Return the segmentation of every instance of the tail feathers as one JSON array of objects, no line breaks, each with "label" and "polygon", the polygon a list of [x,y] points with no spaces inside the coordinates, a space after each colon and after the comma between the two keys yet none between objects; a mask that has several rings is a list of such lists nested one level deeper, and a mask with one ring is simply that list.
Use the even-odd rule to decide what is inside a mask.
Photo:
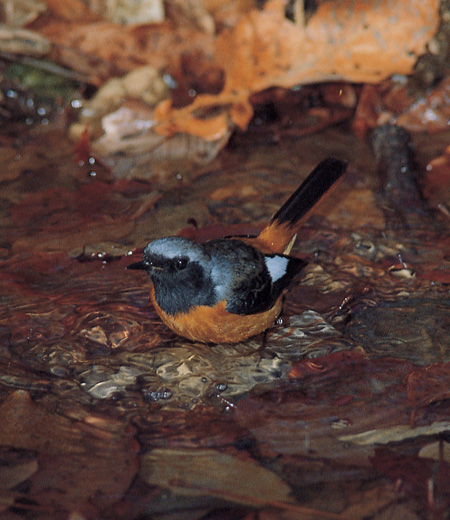
[{"label": "tail feathers", "polygon": [[297,232],[301,224],[306,218],[311,210],[322,198],[328,191],[342,176],[346,170],[347,166],[347,162],[330,157],[322,161],[310,174],[300,186],[274,215],[270,223],[261,233],[258,238],[259,243],[274,252],[280,252],[288,253],[292,246]]},{"label": "tail feathers", "polygon": [[292,227],[309,212],[338,179],[342,176],[346,169],[348,163],[331,157],[322,161],[310,174],[299,187],[275,214],[272,219],[271,223],[276,221],[278,225],[286,223]]}]

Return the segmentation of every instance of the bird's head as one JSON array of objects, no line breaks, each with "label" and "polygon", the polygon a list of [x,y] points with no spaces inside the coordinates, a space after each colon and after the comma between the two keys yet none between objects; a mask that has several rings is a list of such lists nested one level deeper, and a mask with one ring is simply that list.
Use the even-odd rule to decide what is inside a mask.
[{"label": "bird's head", "polygon": [[211,258],[197,242],[181,237],[166,237],[154,241],[148,244],[144,250],[142,261],[128,265],[127,269],[134,269],[145,270],[151,278],[154,285],[156,302],[166,313],[173,314],[180,312],[186,312],[192,307],[198,305],[210,305],[215,303],[215,290],[211,275]]}]

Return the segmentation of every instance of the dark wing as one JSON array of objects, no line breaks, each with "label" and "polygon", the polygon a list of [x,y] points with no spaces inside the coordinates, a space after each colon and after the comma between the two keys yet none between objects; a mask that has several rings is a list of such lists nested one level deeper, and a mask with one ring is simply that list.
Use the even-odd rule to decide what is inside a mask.
[{"label": "dark wing", "polygon": [[222,262],[221,272],[227,279],[226,310],[231,313],[242,315],[256,314],[270,309],[292,279],[307,263],[302,260],[281,255],[265,255],[255,248],[237,239],[219,239],[204,244],[205,249],[215,258],[216,262]]},{"label": "dark wing", "polygon": [[295,257],[284,255],[266,255],[266,263],[269,263],[269,272],[271,271],[270,266],[270,260],[275,261],[283,259],[287,261],[285,271],[281,273],[278,273],[278,278],[275,273],[271,273],[273,284],[272,292],[275,299],[286,289],[293,279],[307,264],[307,262],[301,259]]}]

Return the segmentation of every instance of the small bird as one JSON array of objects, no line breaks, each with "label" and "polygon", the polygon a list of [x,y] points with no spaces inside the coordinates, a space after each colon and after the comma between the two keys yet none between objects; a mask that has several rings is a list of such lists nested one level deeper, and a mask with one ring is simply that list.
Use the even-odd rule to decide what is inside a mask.
[{"label": "small bird", "polygon": [[150,299],[161,320],[174,332],[190,340],[206,343],[237,343],[262,332],[274,324],[281,312],[283,293],[295,275],[303,269],[308,262],[289,255],[295,241],[297,233],[308,213],[345,172],[348,163],[334,158],[327,158],[321,162],[276,213],[258,236],[234,236],[211,240],[201,244],[183,237],[173,236],[154,240],[145,247],[142,261],[129,265],[128,269],[146,270],[151,280]]}]

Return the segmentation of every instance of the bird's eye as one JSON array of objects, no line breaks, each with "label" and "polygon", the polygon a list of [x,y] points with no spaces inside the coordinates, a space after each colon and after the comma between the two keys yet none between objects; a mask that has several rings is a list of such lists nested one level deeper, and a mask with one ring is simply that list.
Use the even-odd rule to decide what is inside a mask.
[{"label": "bird's eye", "polygon": [[188,264],[189,260],[185,257],[181,257],[176,260],[176,266],[177,270],[182,270],[186,268]]}]

